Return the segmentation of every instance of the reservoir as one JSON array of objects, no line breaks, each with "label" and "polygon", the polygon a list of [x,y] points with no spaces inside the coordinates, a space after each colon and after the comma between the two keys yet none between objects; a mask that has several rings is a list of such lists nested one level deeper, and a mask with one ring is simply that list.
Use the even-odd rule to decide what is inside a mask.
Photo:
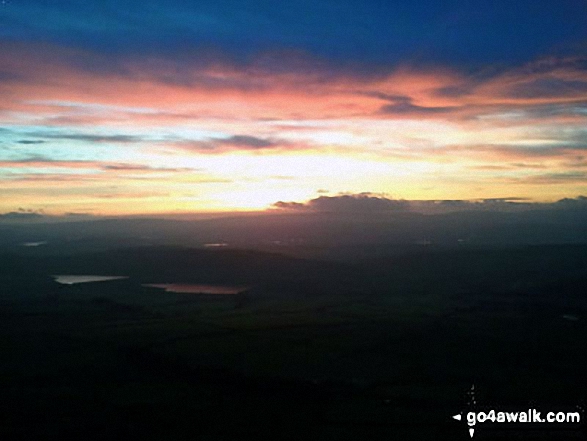
[{"label": "reservoir", "polygon": [[69,285],[82,283],[99,282],[114,280],[123,279],[129,278],[125,276],[109,276],[87,275],[53,275],[53,277],[57,283]]},{"label": "reservoir", "polygon": [[141,286],[164,289],[166,292],[181,293],[212,294],[215,295],[234,295],[244,291],[249,288],[245,287],[218,285],[192,284],[178,283],[171,283],[169,284],[144,284]]}]

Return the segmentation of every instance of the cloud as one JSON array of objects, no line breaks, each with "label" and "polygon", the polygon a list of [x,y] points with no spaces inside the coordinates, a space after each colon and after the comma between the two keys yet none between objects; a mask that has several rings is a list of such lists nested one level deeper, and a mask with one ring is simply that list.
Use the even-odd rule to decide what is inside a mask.
[{"label": "cloud", "polygon": [[99,164],[101,169],[105,170],[118,171],[160,172],[188,172],[199,171],[202,169],[187,168],[165,167],[161,167],[145,165],[141,164],[123,163],[113,163],[111,164]]},{"label": "cloud", "polygon": [[548,168],[545,164],[539,163],[510,162],[502,165],[492,164],[488,164],[475,166],[471,166],[468,168],[475,170],[504,171],[526,169],[544,169]]},{"label": "cloud", "polygon": [[279,139],[269,138],[264,138],[247,135],[233,135],[226,138],[210,138],[206,140],[199,141],[189,140],[181,140],[166,144],[187,151],[202,153],[223,153],[229,151],[241,150],[250,151],[258,151],[270,149],[275,149],[289,147],[290,143]]},{"label": "cloud", "polygon": [[0,160],[0,168],[19,168],[23,167],[30,168],[64,168],[79,169],[100,168],[99,163],[95,161],[79,160],[65,160],[55,159],[39,155],[34,155],[23,158],[11,160]]},{"label": "cloud", "polygon": [[372,196],[370,192],[351,195],[342,195],[331,197],[322,196],[305,202],[278,202],[273,205],[274,208],[289,211],[304,213],[359,213],[388,213],[409,211],[414,213],[433,214],[441,214],[445,213],[478,211],[485,212],[518,212],[532,210],[550,210],[587,209],[587,197],[581,196],[574,198],[566,198],[553,202],[541,203],[532,201],[527,198],[519,197],[489,198],[470,200],[463,199],[445,200],[396,200],[381,196]]},{"label": "cloud", "polygon": [[[514,108],[525,111],[534,106],[537,117],[558,117],[565,114],[582,116],[580,99],[587,100],[587,71],[580,60],[573,58],[549,59],[507,69],[483,71],[461,72],[450,65],[418,68],[402,65],[380,69],[349,70],[336,65],[330,65],[306,55],[303,63],[284,66],[283,58],[258,55],[245,64],[228,61],[220,57],[204,63],[193,57],[171,60],[163,58],[130,58],[124,62],[124,69],[103,71],[83,68],[71,63],[71,59],[105,57],[94,52],[51,47],[42,49],[4,43],[6,56],[0,58],[8,72],[29,72],[27,81],[0,85],[0,90],[11,102],[0,100],[0,106],[27,112],[37,112],[50,116],[55,124],[98,121],[119,121],[124,114],[134,121],[198,120],[203,117],[230,118],[277,119],[367,116],[443,119],[460,117],[470,119],[485,113],[505,112]],[[70,133],[60,137],[78,141],[128,143],[142,140],[130,135],[105,135],[89,133]],[[47,83],[45,72],[51,72],[52,83]],[[48,133],[47,137],[55,139],[61,135]],[[558,108],[538,108],[558,104]],[[61,111],[56,112],[55,107],[60,102]]]},{"label": "cloud", "polygon": [[47,141],[39,140],[21,140],[17,141],[17,143],[25,145],[32,145],[45,143]]},{"label": "cloud", "polygon": [[47,213],[42,209],[35,210],[33,209],[26,209],[19,207],[16,211],[12,211],[4,213],[0,213],[0,222],[4,221],[12,223],[13,222],[19,222],[27,223],[31,222],[40,223],[59,221],[76,221],[91,220],[95,218],[94,215],[86,212],[65,212],[61,215],[56,215]]},{"label": "cloud", "polygon": [[576,99],[577,96],[581,96],[587,94],[587,81],[577,80],[568,80],[560,78],[550,78],[539,78],[523,83],[515,85],[508,90],[508,95],[518,98],[571,98]]},{"label": "cloud", "polygon": [[454,84],[440,87],[435,89],[433,92],[434,95],[441,97],[460,98],[472,93],[476,85],[473,81],[469,83],[461,84]]},{"label": "cloud", "polygon": [[332,213],[371,213],[384,212],[403,211],[409,209],[408,201],[391,199],[384,196],[375,196],[370,193],[361,193],[359,194],[333,196],[320,196],[305,203],[289,202],[280,201],[275,203],[273,207],[287,210]]},{"label": "cloud", "polygon": [[472,94],[473,96],[496,102],[525,104],[540,103],[569,103],[587,99],[587,59],[574,57],[560,58],[551,57],[547,59],[539,59],[518,67],[509,69],[485,79],[477,84]]},{"label": "cloud", "polygon": [[[31,132],[27,135],[40,138],[58,140],[68,140],[99,143],[104,142],[123,143],[140,142],[144,140],[136,136],[119,134],[113,135],[107,135],[84,133],[35,132]],[[37,141],[37,143],[42,142],[44,141]]]},{"label": "cloud", "polygon": [[89,218],[94,217],[94,215],[90,213],[78,212],[65,212],[63,215],[63,217],[68,218]]},{"label": "cloud", "polygon": [[[505,194],[509,179],[519,177],[519,195],[554,198],[580,192],[580,175],[564,175],[580,169],[587,144],[584,128],[587,122],[587,71],[581,61],[559,58],[527,64],[464,70],[454,65],[404,65],[374,69],[347,69],[306,55],[299,61],[278,64],[278,57],[251,56],[246,63],[231,62],[221,57],[200,62],[196,56],[173,59],[162,56],[117,58],[121,69],[92,67],[93,50],[49,47],[44,51],[27,44],[0,43],[2,72],[22,72],[24,76],[0,84],[0,123],[11,130],[3,133],[0,161],[3,180],[32,177],[21,185],[32,195],[34,179],[38,181],[35,191],[41,196],[46,184],[38,175],[75,174],[81,184],[94,179],[97,187],[109,179],[125,181],[125,185],[165,185],[164,191],[186,183],[190,170],[180,168],[187,164],[204,168],[211,182],[229,178],[242,183],[252,174],[267,176],[291,175],[296,181],[274,180],[266,184],[278,195],[267,200],[287,199],[326,187],[334,194],[342,190],[361,191],[368,182],[372,190],[402,195],[457,197]],[[540,193],[529,178],[541,172],[549,191]],[[339,159],[343,169],[320,174],[331,157]],[[330,210],[329,200],[322,200],[302,209]],[[230,153],[238,153],[244,162],[229,165]],[[217,200],[211,185],[201,200]],[[345,201],[374,206],[375,201]],[[96,54],[98,64],[110,54]],[[248,191],[261,191],[247,183]],[[82,62],[71,62],[83,53]],[[477,179],[481,190],[470,184]],[[301,193],[285,189],[289,184]],[[392,209],[390,204],[376,209]],[[19,161],[11,159],[31,155]]]},{"label": "cloud", "polygon": [[136,192],[134,193],[110,193],[96,194],[94,197],[101,199],[136,199],[159,198],[164,198],[170,196],[170,193],[151,192]]},{"label": "cloud", "polygon": [[568,172],[550,173],[546,173],[518,179],[513,179],[516,181],[520,181],[540,185],[544,185],[566,183],[570,183],[587,184],[587,172],[581,171],[566,171]]},{"label": "cloud", "polygon": [[19,207],[17,211],[8,212],[0,215],[0,220],[13,221],[24,221],[39,220],[45,218],[44,213],[40,210],[24,209]]},{"label": "cloud", "polygon": [[581,206],[583,207],[587,207],[587,197],[585,196],[579,196],[576,198],[564,198],[556,202],[555,205],[565,207],[577,207]]},{"label": "cloud", "polygon": [[[562,140],[558,142],[555,140],[543,140],[543,142],[537,141],[535,143],[531,141],[520,143],[512,142],[508,144],[457,144],[444,146],[428,153],[429,155],[444,156],[452,156],[469,157],[489,162],[489,163],[478,167],[489,167],[488,169],[495,166],[503,167],[507,165],[503,161],[514,161],[509,165],[522,164],[529,164],[536,160],[561,159],[582,157],[587,151],[587,144],[582,142],[577,142]],[[534,164],[539,167],[544,167],[544,164]]]},{"label": "cloud", "polygon": [[264,139],[252,136],[242,135],[235,135],[225,139],[216,139],[213,141],[220,145],[225,145],[255,149],[261,149],[269,147],[273,147],[277,145],[276,142],[268,139]]},{"label": "cloud", "polygon": [[411,207],[413,211],[428,213],[442,213],[458,211],[512,211],[531,208],[536,205],[526,198],[516,197],[505,197],[503,198],[490,198],[471,200],[435,200],[409,201]]},{"label": "cloud", "polygon": [[102,181],[101,177],[94,175],[68,173],[16,173],[0,178],[3,182],[28,183],[43,185],[43,189],[45,189],[47,185],[51,185],[63,182],[70,183],[72,186],[81,183],[86,183],[90,181]]},{"label": "cloud", "polygon": [[23,167],[32,168],[62,168],[75,170],[78,169],[91,169],[100,170],[108,172],[137,172],[152,173],[169,172],[189,172],[202,171],[198,168],[176,167],[169,167],[153,166],[135,163],[124,163],[108,162],[85,160],[66,160],[50,158],[42,156],[31,156],[21,159],[0,161],[0,168],[19,168]]},{"label": "cloud", "polygon": [[422,106],[413,104],[413,101],[411,97],[398,95],[395,96],[378,93],[373,95],[391,102],[391,104],[384,105],[380,109],[381,113],[392,115],[400,115],[409,114],[413,115],[424,114],[444,114],[456,110],[458,107],[444,106]]}]

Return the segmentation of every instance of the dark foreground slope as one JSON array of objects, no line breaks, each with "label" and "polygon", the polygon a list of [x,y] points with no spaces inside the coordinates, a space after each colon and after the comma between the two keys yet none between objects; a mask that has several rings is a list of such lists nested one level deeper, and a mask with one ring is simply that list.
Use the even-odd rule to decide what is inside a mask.
[{"label": "dark foreground slope", "polygon": [[[478,406],[513,408],[576,409],[586,399],[587,343],[587,246],[537,246],[484,250],[442,250],[342,264],[295,259],[273,254],[233,250],[208,251],[166,247],[140,248],[79,255],[41,256],[6,254],[0,256],[2,363],[0,367],[2,439],[60,439],[68,435],[78,439],[229,439],[388,440],[469,439],[465,424],[449,417],[467,408],[467,391],[475,384]],[[585,430],[572,427],[498,429],[478,426],[477,439],[581,439]],[[250,288],[235,297],[167,293],[141,284],[164,282],[239,284]],[[50,274],[93,274],[130,276],[124,280],[66,286],[55,283]]]}]

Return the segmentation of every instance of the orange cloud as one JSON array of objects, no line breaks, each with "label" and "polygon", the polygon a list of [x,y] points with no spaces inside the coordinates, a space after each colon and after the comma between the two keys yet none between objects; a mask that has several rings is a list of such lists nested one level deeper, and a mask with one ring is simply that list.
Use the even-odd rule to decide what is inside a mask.
[{"label": "orange cloud", "polygon": [[[279,70],[260,59],[247,64],[186,60],[172,64],[162,59],[109,60],[107,56],[48,46],[32,46],[0,42],[0,122],[7,132],[0,154],[0,180],[16,192],[18,184],[32,193],[52,180],[65,193],[67,185],[81,189],[90,182],[96,186],[86,190],[88,195],[118,194],[98,187],[110,183],[124,187],[120,194],[153,194],[157,184],[165,195],[177,194],[177,188],[194,182],[209,186],[201,200],[230,201],[233,207],[240,201],[254,201],[256,196],[244,193],[265,191],[264,201],[280,191],[311,195],[321,188],[355,192],[399,190],[399,197],[426,197],[425,191],[470,193],[476,177],[484,183],[480,190],[495,198],[505,191],[507,180],[520,173],[519,185],[532,180],[553,186],[565,181],[565,191],[580,191],[583,182],[579,171],[587,156],[587,72],[584,59],[544,59],[525,66],[489,72],[464,73],[449,67],[400,67],[387,72],[363,73],[339,70],[308,59],[301,63],[287,63]],[[259,177],[263,184],[254,186],[252,176],[291,176],[295,185]],[[327,169],[339,157],[345,173]],[[220,186],[233,184],[232,193],[223,193]]]}]

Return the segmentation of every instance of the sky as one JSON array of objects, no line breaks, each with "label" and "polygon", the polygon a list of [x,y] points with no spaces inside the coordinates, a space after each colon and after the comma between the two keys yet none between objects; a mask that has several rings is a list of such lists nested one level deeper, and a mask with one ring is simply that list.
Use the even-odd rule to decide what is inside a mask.
[{"label": "sky", "polygon": [[587,195],[587,0],[356,1],[334,0],[247,1],[107,0],[98,2],[5,0],[0,3],[0,212],[21,211],[55,214],[78,213],[101,215],[262,210],[326,197],[369,195],[394,200],[466,200],[503,199],[544,202]]}]

